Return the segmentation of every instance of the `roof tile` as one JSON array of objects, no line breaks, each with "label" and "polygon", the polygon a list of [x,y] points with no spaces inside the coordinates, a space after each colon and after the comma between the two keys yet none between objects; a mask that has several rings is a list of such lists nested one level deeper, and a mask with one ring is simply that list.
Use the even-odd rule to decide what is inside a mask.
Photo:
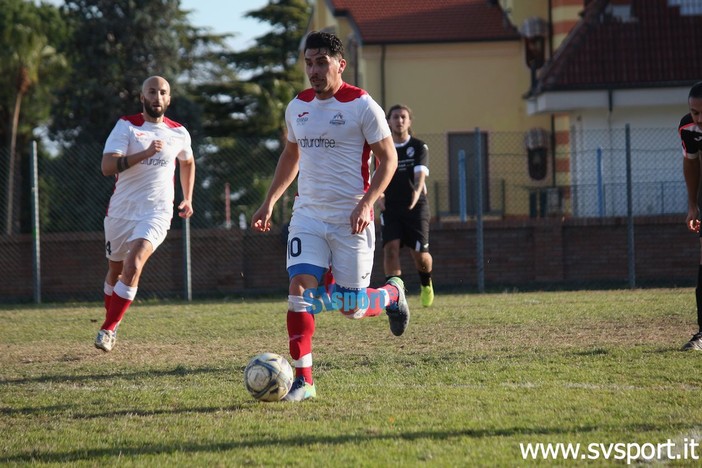
[{"label": "roof tile", "polygon": [[348,16],[357,25],[363,44],[404,43],[469,42],[473,41],[520,40],[518,32],[505,17],[498,3],[485,0],[330,0],[335,14]]},{"label": "roof tile", "polygon": [[613,88],[628,88],[682,85],[698,81],[702,75],[702,14],[682,15],[679,8],[667,0],[631,0],[627,2],[618,1],[617,5],[630,4],[630,16],[621,18],[611,13],[610,0],[593,0],[588,5],[582,18],[540,73],[536,94],[546,91]]}]

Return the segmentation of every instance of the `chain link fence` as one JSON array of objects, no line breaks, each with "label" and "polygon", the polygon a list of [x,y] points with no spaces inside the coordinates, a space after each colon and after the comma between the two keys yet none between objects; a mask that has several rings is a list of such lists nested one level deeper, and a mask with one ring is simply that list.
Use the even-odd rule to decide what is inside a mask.
[{"label": "chain link fence", "polygon": [[[418,136],[426,141],[430,149],[430,186],[434,192],[430,194],[435,216],[442,218],[460,218],[461,175],[458,160],[461,151],[465,152],[466,214],[468,218],[475,216],[476,154],[480,151],[482,158],[483,215],[499,219],[524,217],[535,218],[554,216],[585,217],[627,216],[626,129],[579,131],[573,127],[568,144],[553,147],[547,137],[544,146],[528,149],[524,132],[481,132],[479,150],[474,132]],[[682,151],[677,133],[670,129],[634,129],[630,131],[631,176],[634,215],[660,215],[686,212],[686,193],[682,170]]]},{"label": "chain link fence", "polygon": [[[686,195],[681,166],[681,148],[674,129],[632,129],[628,144],[625,129],[582,131],[572,128],[568,142],[554,145],[548,136],[540,146],[530,145],[523,132],[475,132],[417,135],[428,144],[430,157],[429,196],[434,223],[469,221],[477,214],[475,187],[482,186],[482,217],[491,220],[534,219],[560,217],[619,217],[627,215],[627,179],[631,181],[635,217],[686,213]],[[262,235],[248,229],[251,216],[261,203],[272,178],[281,148],[281,142],[256,138],[240,138],[222,148],[207,144],[195,148],[197,163],[196,189],[194,199],[195,213],[186,231],[183,222],[176,214],[167,240],[147,264],[139,289],[139,297],[182,297],[190,287],[195,297],[217,297],[243,292],[275,293],[287,289],[285,262],[285,226],[290,216],[295,187],[291,188],[276,207],[273,231]],[[40,283],[46,299],[99,299],[106,267],[103,248],[102,222],[115,180],[99,173],[103,142],[80,145],[38,158],[38,230],[33,232],[32,195],[29,148],[19,151],[11,179],[9,152],[0,148],[0,249],[3,255],[1,302],[32,300],[32,270]],[[476,172],[478,154],[481,159],[482,175]],[[191,253],[189,257],[182,252],[187,242]],[[631,167],[627,169],[627,150],[631,157]],[[176,203],[181,197],[177,182]],[[376,261],[376,269],[382,269],[382,262]],[[39,256],[32,246],[39,245]]]}]

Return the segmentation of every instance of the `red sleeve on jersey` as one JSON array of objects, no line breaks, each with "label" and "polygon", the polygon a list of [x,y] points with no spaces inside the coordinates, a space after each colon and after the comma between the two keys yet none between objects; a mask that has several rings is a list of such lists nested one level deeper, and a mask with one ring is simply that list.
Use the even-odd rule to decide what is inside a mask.
[{"label": "red sleeve on jersey", "polygon": [[[121,119],[129,121],[133,125],[139,127],[143,125],[145,121],[143,113],[136,114],[127,116],[122,116]],[[181,124],[166,117],[165,116],[163,121],[169,128],[173,128],[182,127]]]},{"label": "red sleeve on jersey", "polygon": [[314,89],[310,88],[300,92],[297,96],[297,98],[305,102],[310,102],[314,99],[315,95]]},{"label": "red sleeve on jersey", "polygon": [[122,120],[126,120],[128,121],[133,125],[139,127],[143,125],[145,121],[143,114],[139,113],[140,114],[135,114],[121,117]]},{"label": "red sleeve on jersey", "polygon": [[362,89],[348,84],[344,82],[341,87],[334,96],[339,102],[350,102],[368,93]]},{"label": "red sleeve on jersey", "polygon": [[164,116],[164,123],[170,128],[174,128],[181,127],[183,126],[179,123],[168,118]]},{"label": "red sleeve on jersey", "polygon": [[[343,82],[340,88],[334,96],[339,102],[350,102],[368,93],[362,89]],[[316,94],[314,89],[310,88],[300,92],[297,96],[297,98],[305,102],[311,102],[314,98]]]}]

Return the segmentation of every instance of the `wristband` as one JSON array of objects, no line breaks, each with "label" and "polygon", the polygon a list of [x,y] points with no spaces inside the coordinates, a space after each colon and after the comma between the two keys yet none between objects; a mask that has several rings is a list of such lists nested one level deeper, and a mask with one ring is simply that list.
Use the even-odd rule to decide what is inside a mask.
[{"label": "wristband", "polygon": [[117,172],[122,172],[130,167],[128,163],[127,157],[126,155],[117,159]]}]

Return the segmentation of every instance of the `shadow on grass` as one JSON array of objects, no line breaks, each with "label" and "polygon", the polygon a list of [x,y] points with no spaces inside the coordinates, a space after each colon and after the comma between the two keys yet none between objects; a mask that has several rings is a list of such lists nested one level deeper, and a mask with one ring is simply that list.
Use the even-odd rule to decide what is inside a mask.
[{"label": "shadow on grass", "polygon": [[[329,436],[304,434],[297,437],[280,439],[273,441],[268,437],[264,438],[204,444],[190,443],[175,443],[171,445],[159,444],[131,447],[126,446],[100,449],[91,449],[57,452],[35,450],[24,454],[0,457],[0,464],[30,462],[60,463],[98,460],[108,457],[133,457],[180,453],[222,453],[229,450],[252,449],[272,445],[290,447],[318,447],[322,445],[333,446],[348,444],[358,444],[374,441],[390,440],[395,441],[416,441],[425,439],[441,441],[458,438],[482,439],[493,437],[530,436],[542,436],[566,434],[571,437],[576,434],[608,430],[600,425],[573,428],[537,428],[519,427],[500,429],[469,429],[453,431],[421,431],[396,434],[373,434]],[[635,425],[620,429],[632,433],[672,429],[683,430],[691,429],[689,425],[680,424],[671,426]]]},{"label": "shadow on grass", "polygon": [[[203,374],[231,372],[233,369],[204,367],[200,368],[190,368],[180,365],[172,369],[164,370],[146,370],[138,372],[124,373],[99,374],[79,375],[43,375],[35,377],[31,377],[14,379],[0,379],[0,386],[7,386],[38,383],[62,383],[83,382],[98,381],[103,382],[107,379],[112,379],[135,380],[147,377],[180,376],[186,376]],[[240,370],[243,372],[243,366]]]},{"label": "shadow on grass", "polygon": [[36,415],[61,416],[67,419],[79,420],[102,419],[109,419],[117,417],[144,417],[165,415],[200,413],[205,414],[211,413],[240,411],[246,407],[243,405],[219,406],[215,407],[186,407],[175,409],[151,410],[124,410],[85,414],[75,412],[75,407],[68,405],[56,405],[52,406],[33,407],[17,408],[0,408],[0,415],[5,416],[30,415]]},{"label": "shadow on grass", "polygon": [[[145,378],[171,377],[182,377],[195,375],[223,373],[230,374],[232,369],[207,367],[197,368],[187,368],[182,365],[169,370],[147,370],[138,372],[82,375],[46,375],[28,378],[0,380],[0,386],[10,387],[16,385],[39,383],[48,383],[103,382],[108,379],[125,380],[137,380]],[[44,414],[60,414],[73,419],[83,420],[105,418],[111,418],[123,416],[148,416],[183,413],[213,413],[221,411],[240,411],[243,406],[216,407],[201,407],[197,408],[189,407],[178,409],[144,411],[140,410],[127,410],[86,414],[76,413],[74,405],[54,405],[46,406],[15,408],[0,407],[0,416],[9,416]],[[243,372],[243,368],[237,371]]]}]

